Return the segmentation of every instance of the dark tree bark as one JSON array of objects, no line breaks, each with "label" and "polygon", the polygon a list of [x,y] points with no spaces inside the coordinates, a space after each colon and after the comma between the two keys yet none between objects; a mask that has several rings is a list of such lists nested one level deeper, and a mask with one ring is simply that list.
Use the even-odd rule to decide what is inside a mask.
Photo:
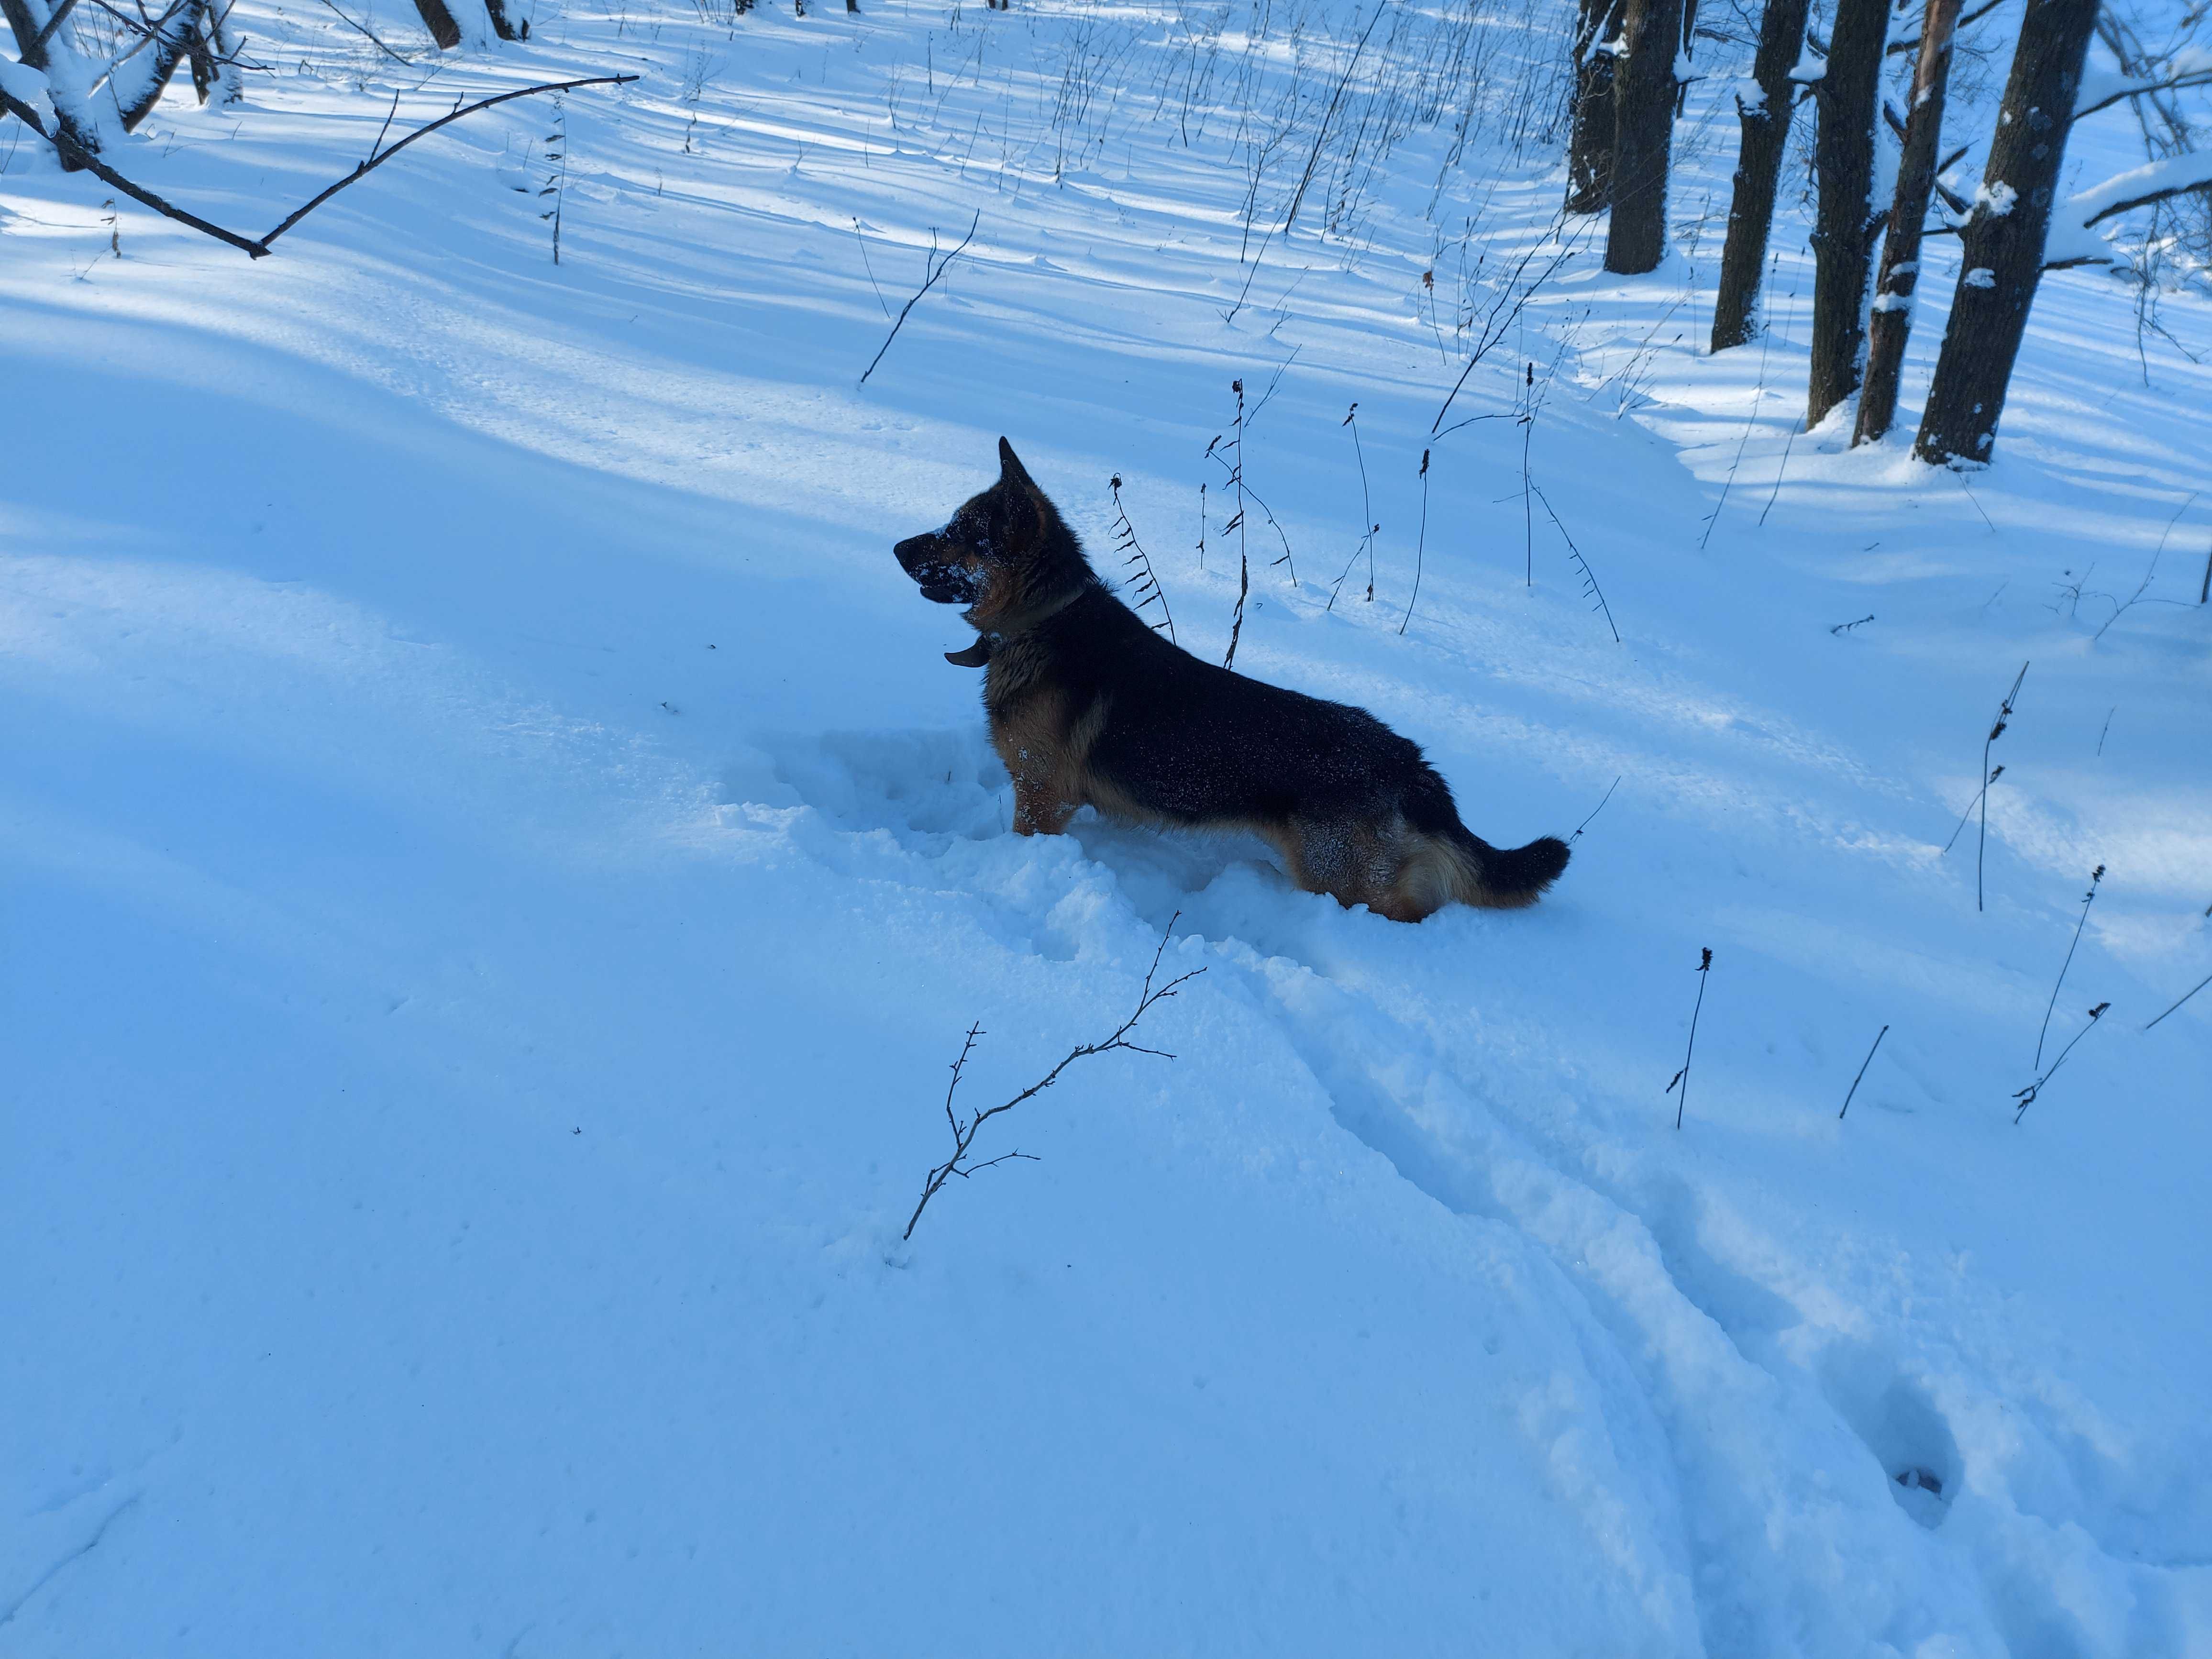
[{"label": "dark tree bark", "polygon": [[167,9],[153,23],[151,34],[111,72],[109,83],[125,131],[134,131],[155,106],[181,62],[200,36],[208,0],[173,0]]},{"label": "dark tree bark", "polygon": [[529,39],[528,21],[511,16],[505,0],[483,0],[495,34],[501,41],[514,41]]},{"label": "dark tree bark", "polygon": [[1809,430],[1859,387],[1873,233],[1879,220],[1872,209],[1873,167],[1880,81],[1888,19],[1887,0],[1838,0],[1826,72],[1818,87],[1814,161],[1819,179],[1815,225],[1812,236],[1815,275],[1807,426]]},{"label": "dark tree bark", "polygon": [[1615,121],[1612,207],[1604,267],[1615,273],[1640,274],[1655,269],[1667,249],[1667,203],[1676,88],[1675,63],[1681,37],[1682,0],[1626,0],[1621,35],[1624,62],[1616,63],[1613,91]]},{"label": "dark tree bark", "polygon": [[64,172],[81,171],[82,155],[96,155],[101,147],[99,134],[83,105],[82,84],[69,85],[70,79],[54,73],[65,66],[60,60],[72,49],[51,25],[61,0],[0,0],[0,15],[5,15],[16,44],[18,61],[25,67],[49,75],[49,96],[56,112],[60,131],[70,143],[56,145]]},{"label": "dark tree bark", "polygon": [[440,49],[451,50],[459,46],[462,39],[461,30],[446,0],[415,0],[416,6],[427,29]]},{"label": "dark tree bark", "polygon": [[1760,38],[1752,74],[1761,96],[1755,108],[1739,94],[1737,104],[1741,135],[1716,301],[1711,346],[1715,352],[1747,343],[1757,335],[1759,298],[1774,208],[1797,87],[1789,77],[1802,55],[1809,0],[1768,0],[1762,16]]},{"label": "dark tree bark", "polygon": [[2044,262],[2054,197],[2100,0],[2028,0],[1982,187],[1962,235],[1963,268],[1914,453],[1933,464],[1988,459]]},{"label": "dark tree bark", "polygon": [[1935,185],[1953,46],[1962,0],[1927,0],[1899,169],[1870,319],[1867,363],[1853,439],[1854,446],[1884,437],[1893,422],[1919,269],[1924,225]]},{"label": "dark tree bark", "polygon": [[1616,64],[1611,52],[1603,49],[1620,30],[1624,0],[1581,0],[1575,45],[1576,82],[1570,136],[1568,212],[1589,214],[1603,210],[1609,204],[1616,117],[1613,100]]}]

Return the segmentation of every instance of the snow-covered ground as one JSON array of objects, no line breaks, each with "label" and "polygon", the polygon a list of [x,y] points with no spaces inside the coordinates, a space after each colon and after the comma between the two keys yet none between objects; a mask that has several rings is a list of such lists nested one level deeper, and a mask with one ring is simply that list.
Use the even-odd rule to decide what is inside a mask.
[{"label": "snow-covered ground", "polygon": [[[1801,433],[1810,270],[1788,210],[1763,345],[1704,356],[1734,129],[1711,84],[1685,118],[1676,255],[1650,278],[1604,276],[1589,225],[1461,392],[1441,441],[1427,434],[1475,337],[1551,258],[1558,146],[1510,125],[1550,45],[1495,27],[1481,118],[1413,131],[1321,238],[1322,207],[1246,262],[1230,86],[1166,10],[1075,5],[751,14],[541,9],[532,42],[401,69],[329,16],[246,3],[240,17],[286,70],[229,112],[171,94],[123,164],[211,218],[258,230],[401,125],[502,85],[635,68],[639,84],[568,97],[561,264],[550,260],[546,103],[526,100],[450,128],[333,201],[255,264],[17,149],[0,182],[0,1654],[998,1654],[2181,1655],[2212,1652],[2212,1302],[2206,1297],[2212,993],[2144,1027],[2212,968],[2212,642],[2197,593],[2212,537],[2212,372],[2136,323],[2131,292],[2093,270],[2046,280],[1990,471],[1962,476]],[[1259,845],[1076,823],[1067,837],[1016,838],[953,614],[923,604],[888,551],[992,477],[1002,432],[1109,563],[1114,473],[1186,646],[1218,658],[1238,586],[1218,463],[1243,385],[1246,467],[1296,558],[1257,514],[1240,669],[1372,709],[1427,748],[1489,840],[1583,830],[1567,876],[1537,908],[1395,925],[1291,890]],[[1205,970],[1140,1029],[1176,1059],[1105,1055],[986,1129],[981,1151],[1035,1155],[951,1186],[900,1242],[925,1170],[945,1153],[945,1069],[980,1021],[962,1099],[1001,1100],[1125,1016],[1164,932],[1164,971]],[[1977,900],[1973,799],[1984,734],[2023,662]],[[2016,1125],[2047,1006],[2095,866],[2106,868],[2050,1019],[2043,1064],[2112,1005]],[[926,254],[975,235],[859,388]],[[1926,278],[1906,401],[1923,389],[1954,269]],[[2169,297],[2160,320],[2191,352],[2212,347],[2203,303]],[[2127,165],[2125,129],[2084,126],[2085,179]],[[1677,1091],[1704,947],[1712,949],[1680,1133]],[[1620,641],[1587,597],[1553,514],[1594,571]],[[369,24],[410,47],[420,33],[390,0]]]}]

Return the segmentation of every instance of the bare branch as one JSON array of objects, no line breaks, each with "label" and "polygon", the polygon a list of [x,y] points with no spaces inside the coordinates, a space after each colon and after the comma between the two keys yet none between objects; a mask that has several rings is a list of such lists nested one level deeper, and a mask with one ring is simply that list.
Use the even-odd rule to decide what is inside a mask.
[{"label": "bare branch", "polygon": [[964,1178],[995,1164],[1017,1158],[1037,1162],[1032,1155],[1015,1152],[973,1164],[968,1158],[980,1127],[1049,1089],[1067,1068],[1079,1060],[1120,1049],[1171,1060],[1174,1054],[1128,1042],[1129,1036],[1152,1006],[1175,995],[1182,986],[1208,970],[1200,966],[1156,987],[1158,968],[1180,912],[1170,920],[1146,971],[1135,1010],[1108,1036],[1099,1042],[1078,1045],[1042,1079],[1005,1102],[982,1110],[963,1121],[953,1099],[977,1039],[981,1034],[980,1024],[971,1025],[953,1066],[944,1109],[955,1142],[951,1157],[929,1170],[921,1197],[901,1237],[908,1240],[927,1206],[949,1179],[956,1176]]},{"label": "bare branch", "polygon": [[971,222],[971,228],[960,244],[939,258],[936,252],[935,232],[933,228],[931,252],[927,263],[925,281],[915,295],[908,300],[896,318],[887,337],[860,378],[860,384],[864,386],[892,343],[910,312],[971,241],[980,222],[979,209]]},{"label": "bare branch", "polygon": [[[2154,190],[2106,206],[2082,222],[2084,229],[2130,210],[2185,194],[2212,192],[2212,178]],[[2085,259],[2080,263],[2096,262]]]},{"label": "bare branch", "polygon": [[2212,84],[2212,70],[2198,70],[2181,73],[2162,80],[2136,82],[2123,86],[2093,102],[2076,107],[2072,118],[2076,121],[2126,100],[2174,90],[2185,89]]},{"label": "bare branch", "polygon": [[521,98],[597,85],[629,83],[640,78],[636,74],[620,74],[535,85],[502,94],[456,109],[359,163],[352,173],[331,185],[296,210],[259,240],[262,252],[269,252],[268,245],[325,201],[416,141],[471,113]]},{"label": "bare branch", "polygon": [[349,16],[331,0],[321,0],[323,3],[343,21],[367,38],[390,58],[401,64],[411,66],[412,60],[400,54],[384,42],[366,25]]},{"label": "bare branch", "polygon": [[319,206],[417,140],[471,113],[517,99],[590,86],[628,83],[639,79],[635,74],[620,74],[532,86],[489,97],[452,111],[387,148],[373,153],[349,173],[325,189],[256,240],[228,230],[171,203],[107,167],[64,130],[50,132],[33,108],[0,88],[0,106],[25,122],[43,138],[54,144],[62,155],[154,210],[240,250],[257,259],[272,252],[269,245]]}]

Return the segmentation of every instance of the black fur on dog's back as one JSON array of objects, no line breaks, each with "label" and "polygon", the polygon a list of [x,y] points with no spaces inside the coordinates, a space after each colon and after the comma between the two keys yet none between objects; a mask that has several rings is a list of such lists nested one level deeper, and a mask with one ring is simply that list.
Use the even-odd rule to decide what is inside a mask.
[{"label": "black fur on dog's back", "polygon": [[1565,867],[1568,848],[1549,836],[1510,851],[1491,848],[1462,824],[1449,789],[1415,745],[1364,710],[1267,684],[1194,658],[1153,631],[1095,575],[1074,537],[1002,440],[1000,483],[964,505],[943,531],[899,544],[898,559],[933,600],[963,604],[983,638],[954,661],[987,663],[985,696],[994,740],[1016,782],[1018,830],[1055,832],[1081,804],[1120,818],[1195,827],[1249,827],[1276,843],[1299,884],[1402,920],[1418,920],[1447,901],[1504,908],[1530,903]]}]

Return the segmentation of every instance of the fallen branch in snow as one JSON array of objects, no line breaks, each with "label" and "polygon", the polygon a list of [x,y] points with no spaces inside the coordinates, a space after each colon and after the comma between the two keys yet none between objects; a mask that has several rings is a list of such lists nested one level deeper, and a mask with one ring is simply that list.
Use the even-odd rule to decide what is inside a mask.
[{"label": "fallen branch in snow", "polygon": [[914,307],[943,275],[951,263],[971,242],[981,217],[978,210],[963,241],[939,258],[936,228],[931,228],[929,252],[926,258],[926,279],[914,295],[908,300],[895,319],[889,335],[860,379],[859,384],[864,386],[890,346]]},{"label": "fallen branch in snow", "polygon": [[417,140],[471,113],[520,98],[591,86],[628,83],[641,78],[634,74],[620,74],[532,86],[501,94],[454,110],[361,161],[353,171],[311,198],[258,239],[248,238],[215,224],[174,204],[120,174],[79,144],[59,123],[51,133],[32,106],[0,87],[0,106],[21,119],[70,160],[156,212],[241,250],[255,259],[270,254],[271,243],[317,208]]},{"label": "fallen branch in snow", "polygon": [[2045,1017],[2039,1033],[2039,1042],[2033,1064],[2039,1066],[2051,1018],[2086,922],[2086,919],[2100,886],[2106,867],[2101,862],[2094,870],[2090,889],[2086,892],[2081,916],[2077,920],[2077,927],[2046,1006]]},{"label": "fallen branch in snow", "polygon": [[2042,1073],[2029,1085],[2015,1093],[2014,1097],[2016,1101],[2015,1126],[2021,1121],[2026,1110],[2039,1096],[2040,1091],[2063,1065],[2073,1048],[2096,1024],[2111,1005],[2106,1000],[2087,1010],[2089,1024],[2083,1027],[2059,1054],[2050,1068]]},{"label": "fallen branch in snow", "polygon": [[921,1197],[902,1233],[902,1240],[908,1240],[928,1203],[953,1176],[965,1178],[998,1164],[1013,1160],[1038,1161],[1017,1150],[978,1163],[968,1161],[979,1128],[986,1122],[1024,1103],[1053,1085],[1067,1067],[1079,1060],[1120,1049],[1173,1060],[1175,1055],[1128,1042],[1129,1035],[1153,1006],[1175,995],[1182,985],[1207,971],[1204,967],[1194,969],[1155,988],[1158,969],[1180,912],[1170,921],[1146,975],[1135,1010],[1104,1040],[1077,1046],[1042,1079],[1000,1104],[979,1111],[963,1122],[953,1103],[968,1060],[982,1030],[972,1024],[955,1063],[944,1107],[955,1146],[951,1158],[930,1170]]},{"label": "fallen branch in snow", "polygon": [[1709,946],[1702,949],[1700,965],[1697,970],[1700,976],[1698,990],[1692,1017],[1684,1066],[1677,1072],[1664,1092],[1671,1094],[1679,1085],[1682,1091],[1678,1102],[1678,1115],[1675,1127],[1678,1131],[1682,1127],[1687,1093],[1686,1081],[1694,1052],[1694,1042],[1703,994],[1712,959],[1712,952]]},{"label": "fallen branch in snow", "polygon": [[1889,1027],[1886,1023],[1881,1028],[1854,1079],[1838,1115],[1838,1121],[1843,1120],[1860,1084]]}]

